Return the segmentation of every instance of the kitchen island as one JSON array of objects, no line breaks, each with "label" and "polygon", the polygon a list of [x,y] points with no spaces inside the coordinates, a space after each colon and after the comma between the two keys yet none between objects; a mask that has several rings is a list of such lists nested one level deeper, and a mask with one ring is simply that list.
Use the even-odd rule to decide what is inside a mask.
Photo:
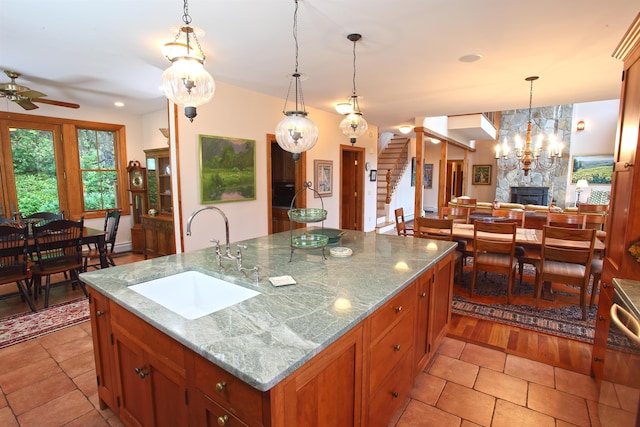
[{"label": "kitchen island", "polygon": [[[290,263],[289,232],[242,241],[244,267],[259,266],[259,282],[238,272],[234,261],[222,260],[224,271],[220,271],[213,247],[82,274],[80,279],[89,285],[100,404],[112,408],[127,425],[297,425],[312,419],[320,425],[385,425],[409,391],[416,375],[423,369],[447,330],[451,311],[454,243],[348,231],[338,245],[352,249],[352,257],[328,257],[324,263],[320,249],[296,250]],[[261,294],[222,310],[190,321],[128,288],[133,285],[185,271],[196,271],[257,291]],[[290,275],[297,284],[275,288],[267,278]]]}]

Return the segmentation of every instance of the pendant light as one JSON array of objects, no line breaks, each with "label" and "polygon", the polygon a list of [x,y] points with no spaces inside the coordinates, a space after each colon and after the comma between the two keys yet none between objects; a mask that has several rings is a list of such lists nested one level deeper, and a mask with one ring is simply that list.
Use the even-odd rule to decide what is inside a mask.
[{"label": "pendant light", "polygon": [[362,136],[368,128],[368,124],[361,112],[356,91],[356,43],[360,40],[362,36],[354,33],[347,36],[348,39],[353,42],[353,87],[352,94],[347,103],[338,104],[336,107],[339,112],[343,112],[345,116],[340,124],[340,128],[343,134],[350,137],[350,143],[355,145],[356,138]]},{"label": "pendant light", "polygon": [[180,106],[184,106],[185,115],[192,122],[197,113],[196,108],[201,105],[208,103],[213,97],[215,92],[215,82],[213,78],[204,68],[206,58],[196,34],[205,34],[199,29],[190,25],[192,20],[189,14],[187,0],[184,0],[183,11],[183,24],[175,28],[176,32],[174,41],[166,43],[162,50],[165,57],[171,62],[171,66],[164,71],[161,80],[161,88],[167,99]]},{"label": "pendant light", "polygon": [[[295,43],[295,71],[290,76],[289,86],[282,113],[286,116],[277,126],[275,134],[278,145],[285,151],[293,153],[293,159],[297,161],[300,157],[300,153],[310,150],[315,146],[318,136],[318,128],[307,116],[308,114],[305,108],[301,82],[303,76],[298,70],[298,49],[297,24],[298,0],[294,0],[295,4],[293,31],[293,36]],[[295,100],[295,110],[287,110],[287,105],[292,86],[294,86]]]}]

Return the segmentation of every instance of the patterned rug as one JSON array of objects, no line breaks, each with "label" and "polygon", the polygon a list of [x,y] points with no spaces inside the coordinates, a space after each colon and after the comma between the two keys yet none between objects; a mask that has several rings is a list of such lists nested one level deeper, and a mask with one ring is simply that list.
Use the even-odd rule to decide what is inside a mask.
[{"label": "patterned rug", "polygon": [[0,319],[0,349],[15,344],[78,324],[87,320],[90,318],[89,309],[89,303],[87,298],[82,298],[51,306],[45,309],[40,309],[36,312],[30,312],[17,314]]}]

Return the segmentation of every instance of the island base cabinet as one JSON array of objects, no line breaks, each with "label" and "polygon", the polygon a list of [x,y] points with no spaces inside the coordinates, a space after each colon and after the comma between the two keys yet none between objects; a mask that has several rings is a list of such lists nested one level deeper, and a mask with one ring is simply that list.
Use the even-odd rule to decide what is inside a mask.
[{"label": "island base cabinet", "polygon": [[394,369],[391,375],[380,386],[373,395],[369,398],[369,413],[367,427],[373,427],[378,426],[382,427],[387,426],[391,416],[398,410],[411,389],[413,380],[412,358],[408,352],[401,360]]},{"label": "island base cabinet", "polygon": [[119,415],[125,425],[136,426],[188,426],[188,397],[186,376],[184,368],[188,361],[188,357],[183,346],[119,306],[112,304],[112,328],[113,332],[116,376],[118,381]]},{"label": "island base cabinet", "polygon": [[210,427],[222,426],[227,427],[241,426],[245,427],[249,426],[237,418],[222,406],[218,404],[203,393],[197,390],[195,403],[197,410],[197,418],[194,425]]},{"label": "island base cabinet", "polygon": [[89,299],[90,305],[92,336],[94,348],[96,375],[100,409],[112,408],[117,413],[116,388],[116,381],[113,375],[113,370],[114,362],[111,343],[111,320],[109,299],[97,292],[91,290]]}]

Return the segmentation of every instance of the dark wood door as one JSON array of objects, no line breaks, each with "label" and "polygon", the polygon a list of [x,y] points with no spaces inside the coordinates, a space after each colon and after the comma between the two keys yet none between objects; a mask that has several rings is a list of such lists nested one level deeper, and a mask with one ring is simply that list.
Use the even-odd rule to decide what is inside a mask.
[{"label": "dark wood door", "polygon": [[340,193],[340,229],[346,229],[363,231],[364,227],[363,221],[364,199],[364,164],[365,152],[364,148],[348,146],[341,146]]}]

